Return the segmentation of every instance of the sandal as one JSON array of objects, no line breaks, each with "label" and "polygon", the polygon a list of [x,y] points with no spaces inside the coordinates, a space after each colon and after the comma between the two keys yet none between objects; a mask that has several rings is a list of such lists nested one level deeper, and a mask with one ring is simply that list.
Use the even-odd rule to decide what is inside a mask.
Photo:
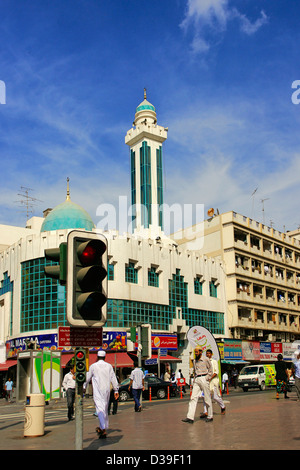
[{"label": "sandal", "polygon": [[101,429],[98,427],[96,427],[96,431],[98,435],[99,439],[104,438],[108,437],[107,436],[106,431]]}]

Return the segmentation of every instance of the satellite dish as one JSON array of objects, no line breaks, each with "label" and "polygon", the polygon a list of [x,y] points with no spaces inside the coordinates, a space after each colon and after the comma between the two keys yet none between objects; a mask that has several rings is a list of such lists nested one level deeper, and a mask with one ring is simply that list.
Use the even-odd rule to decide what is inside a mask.
[{"label": "satellite dish", "polygon": [[213,217],[214,213],[214,209],[212,208],[211,208],[207,211],[207,215],[210,217]]}]

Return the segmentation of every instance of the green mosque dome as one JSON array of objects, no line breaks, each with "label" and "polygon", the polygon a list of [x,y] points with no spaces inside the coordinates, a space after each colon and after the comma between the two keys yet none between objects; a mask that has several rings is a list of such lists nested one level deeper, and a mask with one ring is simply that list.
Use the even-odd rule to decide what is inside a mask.
[{"label": "green mosque dome", "polygon": [[156,112],[155,108],[147,99],[146,93],[146,89],[144,87],[144,100],[140,103],[136,109],[134,124],[135,125],[145,123],[146,125],[148,118],[150,123],[153,122],[155,125],[157,121],[156,116]]},{"label": "green mosque dome", "polygon": [[137,112],[144,110],[151,110],[155,112],[155,107],[145,99],[136,109],[136,113]]},{"label": "green mosque dome", "polygon": [[67,196],[66,201],[56,206],[47,216],[43,222],[41,229],[41,232],[64,229],[84,229],[90,231],[95,227],[94,223],[89,215],[82,207],[77,204],[72,202],[69,195],[69,187],[67,191]]}]

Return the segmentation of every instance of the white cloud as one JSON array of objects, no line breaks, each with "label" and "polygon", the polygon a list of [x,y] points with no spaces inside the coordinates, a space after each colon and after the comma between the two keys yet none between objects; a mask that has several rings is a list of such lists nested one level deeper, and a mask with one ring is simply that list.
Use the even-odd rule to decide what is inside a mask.
[{"label": "white cloud", "polygon": [[192,30],[194,35],[191,45],[192,53],[207,53],[210,49],[210,41],[217,36],[226,31],[228,22],[234,20],[238,20],[240,24],[240,31],[248,35],[251,35],[257,32],[262,26],[268,22],[268,18],[264,11],[261,11],[259,18],[252,22],[247,16],[229,5],[230,0],[188,0],[185,17],[180,26],[185,32]]},{"label": "white cloud", "polygon": [[246,15],[240,13],[236,10],[233,12],[240,21],[240,27],[241,31],[248,35],[251,35],[257,32],[262,26],[268,22],[268,18],[264,11],[261,11],[261,16],[256,21],[252,23],[246,16]]}]

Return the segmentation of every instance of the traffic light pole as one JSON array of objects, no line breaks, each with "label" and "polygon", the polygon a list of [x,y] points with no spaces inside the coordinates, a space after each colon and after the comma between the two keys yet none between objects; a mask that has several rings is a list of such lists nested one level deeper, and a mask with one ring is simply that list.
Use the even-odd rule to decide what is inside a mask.
[{"label": "traffic light pole", "polygon": [[83,448],[83,384],[76,382],[75,408],[75,450],[82,450]]},{"label": "traffic light pole", "polygon": [[137,327],[138,337],[138,348],[137,352],[138,362],[138,367],[141,368],[142,366],[142,351],[141,351],[139,346],[141,345],[141,326],[139,326]]}]

